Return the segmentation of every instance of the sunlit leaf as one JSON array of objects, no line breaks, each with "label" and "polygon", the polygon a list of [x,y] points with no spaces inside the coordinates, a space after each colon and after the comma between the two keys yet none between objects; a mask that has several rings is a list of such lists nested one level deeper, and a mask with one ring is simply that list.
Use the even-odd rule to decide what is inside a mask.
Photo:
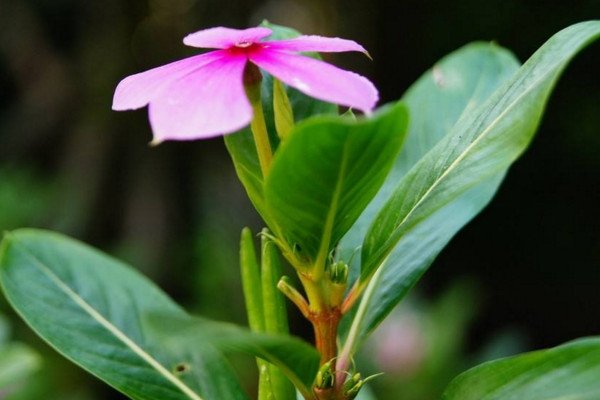
[{"label": "sunlit leaf", "polygon": [[303,254],[313,261],[327,254],[353,224],[380,187],[388,173],[400,149],[405,135],[408,118],[405,106],[400,103],[387,107],[371,118],[355,121],[350,118],[316,118],[299,125],[279,150],[273,162],[265,187],[265,197],[271,215],[283,232],[276,232],[283,236],[288,243],[299,246]]}]

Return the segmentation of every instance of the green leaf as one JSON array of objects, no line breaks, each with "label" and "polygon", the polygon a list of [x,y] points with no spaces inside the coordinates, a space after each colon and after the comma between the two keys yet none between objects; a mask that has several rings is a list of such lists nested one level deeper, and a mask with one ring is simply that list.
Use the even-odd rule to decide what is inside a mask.
[{"label": "green leaf", "polygon": [[356,121],[346,118],[315,118],[298,126],[275,156],[265,187],[265,195],[270,212],[289,244],[299,246],[305,255],[315,262],[319,256],[322,260],[332,248],[353,224],[382,184],[403,142],[408,119],[406,107],[401,103],[385,108],[371,118]]},{"label": "green leaf", "polygon": [[[356,223],[340,243],[339,258],[347,260],[352,259],[353,281],[358,277],[361,259],[359,249],[369,226],[407,172],[450,131],[460,118],[480,106],[494,91],[508,80],[519,68],[519,63],[510,52],[492,43],[477,42],[467,45],[445,57],[415,82],[403,97],[411,116],[406,140],[401,152],[383,186]],[[456,233],[488,204],[501,182],[504,171],[495,176],[489,178],[466,193],[454,199],[435,213],[423,220],[401,238],[387,261],[381,268],[382,272],[372,280],[368,290],[363,297],[361,316],[354,320],[354,334],[348,346],[356,348],[406,294],[422,275],[440,252]],[[342,322],[342,337],[348,330],[353,316],[350,312]]]},{"label": "green leaf", "polygon": [[589,338],[574,341],[552,349],[539,351],[482,364],[460,375],[451,382],[443,395],[442,400],[595,400],[600,398],[600,338]]},{"label": "green leaf", "polygon": [[[441,223],[455,213],[466,222],[488,201],[506,170],[524,151],[533,137],[549,95],[560,74],[574,55],[600,35],[600,22],[593,21],[575,25],[558,33],[542,46],[518,72],[480,107],[462,116],[450,132],[423,157],[405,176],[371,226],[362,247],[360,284],[364,287],[368,283],[349,337],[347,348],[355,349],[360,341],[375,327],[394,305],[418,279],[436,255],[431,253],[419,254],[419,246],[443,246],[448,239],[423,231],[432,222]],[[457,210],[453,201],[463,197],[468,205]],[[489,185],[487,189],[478,190],[477,185]],[[400,250],[407,250],[405,255],[400,254]]]},{"label": "green leaf", "polygon": [[37,353],[25,345],[13,343],[0,348],[0,398],[6,390],[19,385],[31,374],[37,370],[41,364],[41,360]]},{"label": "green leaf", "polygon": [[249,127],[233,134],[227,135],[224,138],[227,149],[232,159],[237,175],[245,189],[248,196],[257,211],[269,226],[271,226],[266,209],[263,192],[264,182],[259,160],[252,133]]},{"label": "green leaf", "polygon": [[572,26],[558,33],[542,46],[518,72],[483,105],[473,112],[467,113],[454,127],[449,135],[445,137],[412,168],[402,181],[371,226],[363,244],[361,281],[366,281],[391,252],[401,237],[415,225],[476,185],[504,170],[524,152],[534,135],[550,93],[560,74],[574,55],[600,35],[600,22],[592,21]]},{"label": "green leaf", "polygon": [[158,338],[152,335],[142,321],[144,315],[154,313],[186,317],[186,313],[152,283],[131,268],[81,243],[58,234],[37,230],[23,229],[6,234],[0,250],[0,283],[9,302],[33,330],[64,356],[133,399],[138,400],[157,400],[246,399],[221,353],[209,345],[198,343],[193,350],[184,349],[177,353],[167,353]]},{"label": "green leaf", "polygon": [[[270,227],[271,225],[265,206],[263,192],[263,178],[252,134],[248,127],[238,132],[224,137],[225,143],[232,159],[238,176],[255,208],[267,223]],[[296,123],[312,116],[318,115],[339,114],[337,105],[323,102],[307,96],[292,88],[286,87],[286,92],[291,105]],[[277,149],[279,140],[276,134],[273,105],[273,79],[271,75],[263,71],[263,80],[261,89],[263,108],[273,150]],[[276,40],[287,39],[300,36],[300,33],[290,28],[280,26],[264,21],[261,25],[269,28],[274,32],[268,40]],[[312,53],[306,55],[316,58],[320,58],[318,54]]]},{"label": "green leaf", "polygon": [[318,370],[320,357],[317,351],[310,345],[299,339],[289,336],[274,334],[253,332],[233,324],[212,321],[201,318],[175,317],[171,315],[165,316],[157,314],[151,317],[151,326],[166,338],[165,344],[170,348],[193,348],[197,342],[207,342],[221,350],[244,352],[263,359],[276,366],[283,371],[305,397],[310,399],[314,398],[310,388]]},{"label": "green leaf", "polygon": [[[401,99],[409,108],[410,120],[405,142],[400,154],[382,187],[360,217],[340,243],[340,258],[348,260],[361,245],[369,227],[403,177],[416,163],[421,158],[450,131],[462,115],[470,112],[488,98],[490,94],[515,73],[519,66],[518,62],[510,52],[492,43],[475,42],[465,46],[442,59],[414,83]],[[360,264],[360,254],[356,254],[353,260],[357,270]]]}]

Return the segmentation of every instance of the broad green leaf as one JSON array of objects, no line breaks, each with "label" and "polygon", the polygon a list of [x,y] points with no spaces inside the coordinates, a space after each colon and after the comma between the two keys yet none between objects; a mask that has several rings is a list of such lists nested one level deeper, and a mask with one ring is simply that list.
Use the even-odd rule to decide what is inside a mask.
[{"label": "broad green leaf", "polygon": [[323,258],[353,224],[380,187],[388,173],[402,145],[408,120],[406,107],[399,103],[379,111],[375,116],[354,121],[348,118],[315,118],[298,126],[276,154],[265,187],[265,196],[270,212],[288,243],[299,247],[304,255],[315,261],[319,257]]},{"label": "broad green leaf", "polygon": [[306,398],[313,398],[310,388],[318,370],[320,358],[319,354],[312,346],[301,340],[290,336],[275,334],[253,332],[232,324],[212,321],[201,318],[195,318],[155,315],[151,317],[150,324],[157,332],[165,337],[166,346],[173,349],[194,347],[196,343],[203,342],[210,343],[220,350],[226,351],[230,350],[244,352],[263,359],[281,369]]},{"label": "broad green leaf", "polygon": [[134,400],[179,400],[246,399],[221,353],[210,345],[199,343],[192,349],[184,349],[177,353],[168,353],[142,322],[144,315],[154,313],[186,317],[186,313],[152,283],[131,268],[81,243],[58,234],[37,230],[23,229],[6,234],[0,252],[0,283],[9,302],[33,330],[63,355]]},{"label": "broad green leaf", "polygon": [[[422,157],[449,132],[461,116],[471,111],[482,103],[496,89],[515,73],[519,66],[518,62],[510,52],[492,43],[477,42],[467,45],[445,57],[416,81],[401,99],[408,106],[410,118],[409,126],[404,145],[381,189],[343,239],[339,245],[340,258],[346,260],[353,259],[355,267],[352,272],[357,272],[360,265],[360,252],[351,257],[361,245],[369,226],[404,176],[412,167]],[[451,231],[450,236],[455,232]]]},{"label": "broad green leaf", "polygon": [[[461,117],[479,106],[518,70],[519,63],[510,52],[492,43],[472,43],[446,56],[420,78],[407,92],[402,99],[409,108],[410,116],[409,128],[404,146],[383,186],[356,223],[340,243],[339,257],[346,260],[353,259],[351,271],[356,279],[360,266],[360,246],[371,223],[407,172],[448,133]],[[429,217],[423,220],[403,236],[382,268],[382,273],[372,280],[368,292],[363,296],[362,315],[354,321],[354,343],[347,345],[355,348],[385,317],[419,279],[439,253],[457,232],[486,206],[496,192],[504,174],[502,172],[488,179],[454,200]],[[347,333],[354,313],[349,313],[342,322],[342,336]]]},{"label": "broad green leaf", "polygon": [[452,381],[442,396],[442,400],[596,400],[600,398],[600,338],[589,338],[574,341],[552,349],[539,351],[482,364],[460,375]]},{"label": "broad green leaf", "polygon": [[[234,163],[237,174],[254,206],[266,222],[271,226],[265,206],[263,192],[263,178],[251,131],[248,127],[236,133],[225,136],[225,143]],[[315,115],[330,114],[334,115],[338,114],[338,107],[333,104],[323,102],[307,96],[292,88],[286,87],[286,92],[292,107],[295,123]],[[273,80],[272,76],[263,71],[262,96],[263,109],[273,149],[278,148],[279,140],[276,133],[273,109]],[[271,24],[266,21],[260,24],[269,28],[274,32],[268,39],[275,40],[287,39],[299,36],[299,32],[289,28]],[[317,54],[312,53],[307,55],[318,58]]]},{"label": "broad green leaf", "polygon": [[[562,31],[549,40],[510,80],[499,89],[480,107],[463,115],[450,132],[423,157],[404,177],[369,229],[362,248],[360,282],[363,287],[368,283],[349,336],[345,352],[352,353],[361,341],[381,320],[422,274],[438,252],[416,253],[428,246],[442,248],[450,238],[443,232],[427,232],[427,226],[434,223],[443,224],[449,217],[450,229],[457,230],[483,207],[489,200],[507,168],[524,151],[534,135],[553,85],[571,58],[580,50],[600,35],[600,22],[593,21],[575,25]],[[462,197],[467,207],[457,207],[454,202]],[[455,224],[451,221],[455,213],[463,223]],[[478,185],[489,185],[487,189],[477,190]]]},{"label": "broad green leaf", "polygon": [[524,152],[534,135],[550,93],[560,74],[574,55],[600,35],[600,21],[591,21],[572,26],[556,34],[535,53],[512,78],[475,111],[467,113],[454,127],[449,135],[445,137],[414,166],[402,181],[371,226],[363,244],[361,281],[365,282],[389,255],[401,237],[414,226],[478,184],[502,171]]},{"label": "broad green leaf", "polygon": [[3,392],[19,385],[31,374],[41,366],[41,360],[37,353],[25,345],[13,343],[5,346],[0,346],[0,398]]}]

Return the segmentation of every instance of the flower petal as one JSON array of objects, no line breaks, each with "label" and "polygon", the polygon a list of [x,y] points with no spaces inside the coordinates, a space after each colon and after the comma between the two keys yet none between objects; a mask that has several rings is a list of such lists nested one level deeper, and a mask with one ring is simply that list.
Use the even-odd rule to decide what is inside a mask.
[{"label": "flower petal", "polygon": [[212,62],[192,73],[170,84],[161,96],[151,102],[149,108],[149,116],[154,135],[154,144],[167,140],[188,140],[213,137],[236,131],[250,123],[253,113],[252,108],[247,98],[243,84],[243,74],[247,59],[243,57],[228,56]]},{"label": "flower petal", "polygon": [[368,113],[374,108],[378,98],[378,91],[369,80],[355,73],[340,69],[322,61],[299,55],[292,54],[270,49],[263,50],[249,55],[251,61],[287,84],[314,98],[358,109]]},{"label": "flower petal", "polygon": [[118,111],[137,109],[145,106],[151,101],[160,95],[168,86],[172,82],[223,56],[221,51],[215,51],[192,57],[181,60],[140,73],[129,76],[122,80],[118,85],[115,91],[113,99],[112,109]]},{"label": "flower petal", "polygon": [[279,50],[297,52],[340,52],[355,51],[362,52],[368,55],[368,52],[359,44],[353,41],[339,38],[331,38],[311,35],[309,36],[301,36],[296,38],[276,41],[267,41],[263,43],[271,48]]},{"label": "flower petal", "polygon": [[271,29],[264,27],[256,27],[242,30],[223,27],[216,27],[203,30],[187,35],[183,40],[184,44],[189,46],[201,48],[212,48],[225,49],[233,46],[239,43],[255,43],[272,34]]}]

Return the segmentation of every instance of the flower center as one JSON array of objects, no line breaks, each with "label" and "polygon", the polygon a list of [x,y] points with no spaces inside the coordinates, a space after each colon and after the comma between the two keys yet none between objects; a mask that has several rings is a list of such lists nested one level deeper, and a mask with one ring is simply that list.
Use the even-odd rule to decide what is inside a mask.
[{"label": "flower center", "polygon": [[253,42],[247,41],[236,42],[235,46],[239,48],[247,48],[251,46],[252,46]]},{"label": "flower center", "polygon": [[248,56],[248,55],[258,51],[264,46],[256,42],[250,41],[239,41],[232,46],[228,49],[231,54],[238,55],[243,55]]}]

